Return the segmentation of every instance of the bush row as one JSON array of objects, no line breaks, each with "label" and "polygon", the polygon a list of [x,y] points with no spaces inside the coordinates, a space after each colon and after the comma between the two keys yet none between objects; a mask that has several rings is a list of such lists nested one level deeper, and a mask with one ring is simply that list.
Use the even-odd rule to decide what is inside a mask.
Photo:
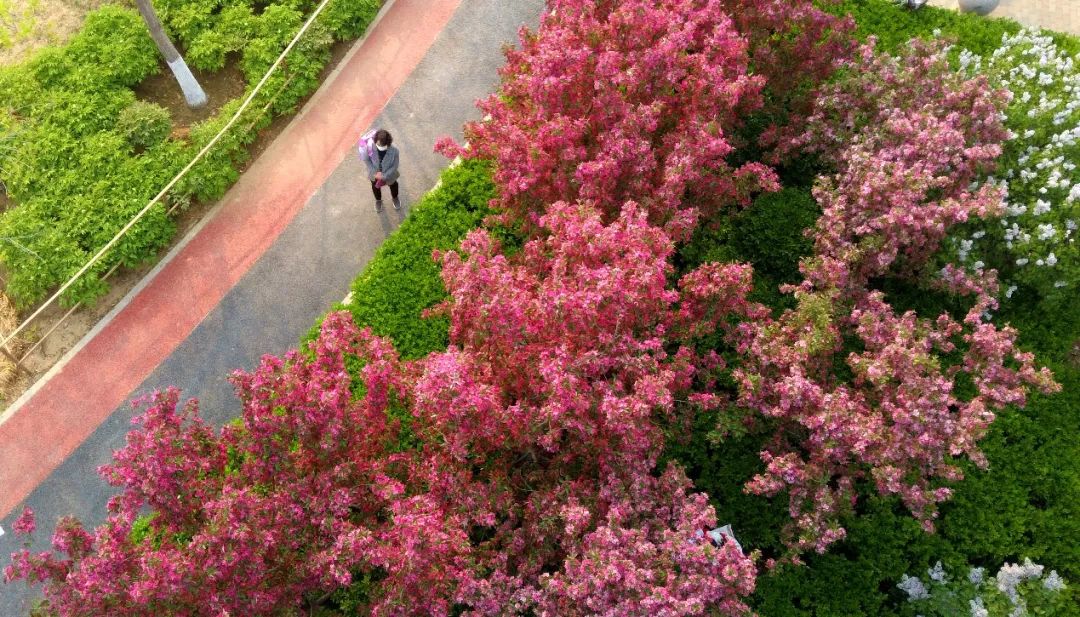
[{"label": "bush row", "polygon": [[[46,48],[22,64],[0,71],[0,180],[13,207],[0,215],[0,260],[8,272],[7,293],[22,307],[34,304],[74,273],[162,188],[226,123],[239,105],[239,99],[223,105],[213,117],[192,127],[187,138],[168,138],[172,127],[162,108],[136,100],[133,87],[162,68],[158,55],[138,12],[109,5],[88,14],[81,31],[65,46]],[[216,200],[236,179],[250,143],[275,115],[288,114],[318,85],[319,75],[329,60],[332,42],[358,37],[375,16],[381,0],[332,1],[235,126],[168,196],[168,203],[157,206],[63,299],[70,303],[93,300],[107,289],[99,275],[117,263],[130,267],[149,260],[172,239],[176,223],[165,213],[168,204]],[[196,67],[211,70],[223,68],[227,54],[235,54],[251,88],[294,35],[315,3],[287,0],[267,5],[256,15],[254,5],[241,1],[171,1],[156,3],[166,25]],[[215,40],[227,40],[220,55],[209,50]]]}]

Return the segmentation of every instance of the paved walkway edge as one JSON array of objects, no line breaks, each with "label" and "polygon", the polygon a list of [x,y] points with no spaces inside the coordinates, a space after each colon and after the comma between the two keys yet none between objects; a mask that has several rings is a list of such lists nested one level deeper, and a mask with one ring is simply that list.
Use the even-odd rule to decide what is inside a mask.
[{"label": "paved walkway edge", "polygon": [[385,5],[365,36],[350,51],[300,113],[224,197],[216,208],[100,323],[54,369],[12,407],[0,429],[0,517],[5,517],[50,473],[176,348],[260,257],[350,151],[358,135],[368,127],[426,53],[459,4],[461,0],[393,0]]},{"label": "paved walkway edge", "polygon": [[[1012,19],[1022,24],[1076,35],[1080,35],[1080,0],[1002,0],[997,8],[989,14],[987,18],[1005,18]],[[959,10],[958,0],[930,0],[931,5],[941,8]]]}]

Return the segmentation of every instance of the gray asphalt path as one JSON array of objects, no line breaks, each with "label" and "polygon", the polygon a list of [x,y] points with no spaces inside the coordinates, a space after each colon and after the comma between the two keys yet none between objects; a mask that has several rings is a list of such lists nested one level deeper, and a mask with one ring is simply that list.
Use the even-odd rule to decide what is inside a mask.
[{"label": "gray asphalt path", "polygon": [[[234,368],[253,369],[263,354],[281,354],[293,347],[319,316],[347,294],[350,283],[422,195],[434,185],[448,161],[431,150],[436,139],[447,134],[460,139],[462,123],[477,116],[474,101],[492,91],[497,82],[497,70],[503,63],[502,44],[515,41],[520,25],[536,26],[544,0],[464,0],[417,68],[383,110],[374,125],[390,130],[401,153],[403,211],[390,209],[388,191],[383,189],[387,207],[378,215],[359,158],[349,155],[337,168],[265,254],[180,346],[132,393],[132,398],[173,384],[182,389],[184,396],[199,399],[203,417],[218,426],[239,414],[239,404],[225,378]],[[59,516],[74,514],[90,527],[105,520],[105,504],[113,492],[96,473],[96,468],[111,461],[111,453],[122,446],[133,415],[129,402],[118,408],[25,502],[37,512],[39,532],[34,550],[47,550],[46,539]],[[0,617],[26,615],[35,596],[23,583],[0,586]],[[10,530],[17,512],[0,523],[8,533],[0,538],[0,562],[7,564],[7,555],[20,547]]]}]

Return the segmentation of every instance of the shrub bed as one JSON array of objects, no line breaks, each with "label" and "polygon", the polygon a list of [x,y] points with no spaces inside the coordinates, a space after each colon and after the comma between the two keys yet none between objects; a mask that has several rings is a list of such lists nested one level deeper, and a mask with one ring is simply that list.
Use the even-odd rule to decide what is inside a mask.
[{"label": "shrub bed", "polygon": [[[904,595],[895,587],[904,573],[920,574],[940,559],[955,570],[968,563],[993,570],[1006,560],[1015,562],[1028,557],[1059,571],[1068,581],[1080,578],[1080,522],[1075,509],[1080,500],[1080,446],[1074,436],[1080,433],[1080,366],[1068,357],[1080,334],[1080,315],[1029,296],[996,316],[995,322],[1012,324],[1021,332],[1020,345],[1049,367],[1064,390],[1056,395],[1031,397],[1025,409],[1001,413],[981,446],[990,463],[985,472],[965,463],[965,479],[954,485],[954,498],[942,505],[936,533],[926,534],[897,500],[872,496],[873,488],[863,485],[857,514],[844,520],[848,538],[823,555],[808,554],[805,567],[785,567],[773,575],[760,577],[752,603],[759,614],[777,617],[907,615]],[[668,453],[684,464],[696,487],[710,495],[721,522],[732,524],[743,545],[773,551],[783,550],[777,532],[789,520],[786,499],[781,496],[769,500],[743,493],[741,486],[763,468],[757,453],[765,446],[765,435],[744,435],[717,439],[718,416],[709,413],[697,419],[690,441],[673,446]],[[773,269],[783,262],[794,268],[798,257],[788,249],[801,235],[789,226],[786,240],[776,237],[778,227],[771,232],[772,243],[751,244],[734,234],[713,241],[707,260],[719,255],[755,263]],[[893,283],[888,295],[895,305],[930,315],[955,309],[953,299]],[[774,302],[781,297],[758,280],[755,284],[760,300],[785,309]],[[1054,615],[1079,615],[1075,594]],[[805,203],[803,217],[816,215],[815,203],[792,198],[787,204]],[[682,250],[692,264],[699,238]],[[751,219],[765,216],[756,203],[744,216]]]},{"label": "shrub bed", "polygon": [[[168,138],[169,125],[161,110],[135,100],[133,87],[160,68],[158,53],[138,12],[108,5],[88,14],[82,29],[67,45],[43,49],[26,62],[0,71],[0,180],[14,206],[0,216],[0,258],[8,272],[7,292],[21,308],[34,304],[72,275],[136,213],[216,134],[238,107],[239,100],[223,105],[215,116],[192,127],[188,138]],[[100,275],[115,264],[132,266],[152,259],[172,239],[176,223],[165,212],[169,204],[217,200],[236,179],[249,145],[274,116],[291,113],[301,99],[316,88],[334,41],[359,37],[376,14],[380,0],[333,1],[266,85],[236,125],[169,195],[166,203],[156,206],[101,262],[64,296],[65,302],[92,301],[107,289]],[[221,69],[230,53],[236,56],[250,90],[296,32],[316,1],[268,3],[258,15],[250,3],[169,0],[155,3],[166,26],[193,66],[207,70]]]},{"label": "shrub bed", "polygon": [[[990,469],[982,473],[969,464],[952,501],[943,505],[937,533],[927,535],[896,500],[867,496],[855,516],[845,520],[849,538],[824,555],[808,555],[806,567],[786,568],[773,575],[760,577],[752,600],[758,613],[769,616],[852,615],[904,615],[903,594],[894,587],[904,573],[919,573],[940,559],[956,569],[967,563],[993,568],[1005,561],[1029,557],[1060,571],[1067,581],[1078,579],[1080,552],[1067,538],[1080,538],[1080,525],[1073,509],[1080,498],[1080,449],[1072,438],[1080,429],[1080,371],[1066,359],[1070,350],[1060,336],[1080,337],[1080,319],[1048,311],[1033,301],[1000,317],[1024,332],[1021,343],[1052,369],[1065,390],[1054,396],[1034,397],[1025,410],[1002,414],[982,446],[990,461]],[[346,307],[358,322],[391,339],[404,356],[417,357],[446,346],[446,319],[421,319],[421,312],[445,297],[438,269],[429,257],[432,249],[452,247],[483,215],[464,199],[473,192],[457,190],[468,182],[485,183],[482,167],[466,171],[468,163],[445,174],[443,185],[418,204],[412,216],[389,239],[353,285],[353,302]],[[780,551],[779,531],[789,519],[783,498],[768,500],[742,493],[741,486],[760,469],[761,437],[747,435],[716,441],[717,415],[704,413],[697,419],[690,441],[672,448],[668,454],[684,464],[697,489],[708,493],[722,523],[732,523],[743,546]],[[728,241],[705,234],[683,248],[683,259],[695,262],[694,250],[708,250],[701,260],[727,259],[792,268],[809,249],[796,223],[769,232],[773,244],[753,242],[739,234],[776,218],[778,207],[788,213],[786,220],[812,220],[818,209],[807,192],[798,197],[785,190],[786,199],[768,195],[735,220]],[[947,298],[903,297],[903,301],[926,310],[949,308]],[[782,297],[770,288],[777,280],[761,276],[755,282],[758,301]],[[1058,615],[1075,615],[1066,601]]]},{"label": "shrub bed", "polygon": [[[825,555],[808,555],[806,567],[780,569],[776,574],[759,578],[753,604],[760,614],[776,617],[822,615],[914,615],[897,585],[906,572],[918,576],[940,559],[957,571],[969,563],[993,571],[1005,561],[1018,562],[1026,557],[1048,564],[1072,581],[1080,577],[1080,526],[1075,504],[1080,503],[1080,449],[1074,436],[1080,432],[1080,371],[1075,349],[1080,337],[1080,318],[1075,311],[1031,293],[1016,295],[995,317],[995,323],[1010,323],[1020,331],[1020,344],[1051,369],[1064,390],[1056,395],[1032,397],[1023,411],[1009,410],[999,416],[981,447],[990,462],[986,472],[964,464],[965,480],[955,484],[954,498],[942,505],[936,533],[926,535],[896,500],[876,497],[869,486],[860,487],[864,497],[854,516],[844,520],[849,536]],[[787,519],[786,500],[753,498],[739,490],[745,480],[762,469],[757,456],[764,440],[747,435],[716,441],[716,418],[700,418],[691,443],[674,447],[670,453],[686,464],[696,486],[711,495],[721,521],[732,523],[745,545],[778,551],[777,530]],[[859,37],[876,36],[885,50],[897,50],[912,37],[952,36],[956,41],[954,53],[959,68],[962,48],[987,56],[1001,46],[1004,34],[1015,36],[1022,28],[1008,20],[984,19],[929,7],[912,13],[883,0],[846,0],[836,9],[854,15]],[[768,273],[777,271],[776,263],[797,264],[787,242],[775,239],[756,245],[734,235],[709,249],[733,259],[747,259]],[[890,299],[898,308],[916,308],[924,315],[956,311],[955,299],[894,282],[885,285]],[[1058,33],[1046,33],[1063,55],[1074,54],[1080,47],[1079,39]],[[1080,615],[1075,589],[1071,589],[1055,615]],[[1047,138],[1056,130],[1045,122],[1038,134]],[[1001,161],[1007,167],[1020,157],[1007,154]]]},{"label": "shrub bed", "polygon": [[[1052,369],[1064,390],[1055,396],[1035,396],[1024,410],[1002,414],[981,446],[991,463],[988,472],[965,465],[966,479],[955,485],[955,497],[942,506],[937,533],[927,534],[897,501],[865,494],[856,515],[845,520],[849,537],[824,555],[808,555],[806,567],[788,567],[760,578],[752,602],[759,613],[770,617],[824,615],[905,615],[904,594],[895,587],[905,573],[919,574],[939,559],[954,569],[970,564],[994,569],[1007,560],[1031,558],[1061,572],[1067,581],[1080,579],[1080,549],[1067,538],[1080,538],[1080,525],[1073,509],[1080,500],[1080,447],[1072,437],[1080,431],[1080,369],[1069,361],[1069,342],[1080,337],[1080,319],[1031,298],[997,317],[1014,325],[1023,333],[1021,344]],[[446,298],[437,266],[429,257],[433,249],[453,248],[465,232],[481,222],[492,190],[488,166],[468,162],[445,172],[441,186],[428,195],[384,245],[352,286],[353,300],[347,307],[358,323],[390,338],[404,357],[418,357],[446,346],[446,318],[421,318],[422,311]],[[808,189],[786,189],[780,193],[764,195],[718,230],[702,230],[681,249],[680,260],[686,268],[707,261],[749,261],[755,265],[755,298],[779,309],[788,307],[775,286],[796,281],[798,259],[810,253],[811,245],[802,233],[820,213]],[[717,414],[701,414],[688,441],[672,446],[667,455],[684,464],[697,489],[708,493],[722,523],[731,523],[744,546],[780,552],[779,531],[789,519],[784,498],[768,500],[742,492],[743,483],[761,470],[762,436],[744,435],[717,441]],[[917,306],[924,314],[955,309],[949,297],[929,296],[920,290],[897,287],[889,295],[899,306]],[[1077,615],[1067,600],[1055,615]]]},{"label": "shrub bed", "polygon": [[[1080,336],[1080,316],[1031,295],[1013,302],[995,316],[995,322],[1012,324],[1021,332],[1020,345],[1052,369],[1064,392],[1050,396],[1033,396],[1024,410],[1002,413],[981,446],[990,462],[986,472],[964,463],[965,480],[955,484],[955,497],[942,505],[936,533],[927,534],[896,499],[879,498],[865,485],[855,516],[843,520],[849,536],[824,555],[808,555],[806,567],[785,567],[760,579],[751,603],[760,614],[772,617],[793,616],[908,615],[912,610],[898,584],[907,572],[918,576],[940,559],[954,572],[972,565],[995,571],[1002,563],[1030,557],[1074,581],[1080,579],[1080,523],[1074,505],[1080,502],[1080,447],[1073,436],[1080,433],[1080,372],[1073,347]],[[779,171],[789,189],[759,197],[750,208],[710,229],[701,228],[676,258],[682,270],[707,261],[748,261],[755,266],[755,298],[778,310],[790,306],[777,286],[798,281],[797,261],[812,249],[801,230],[812,226],[820,211],[796,165]],[[765,499],[743,493],[742,485],[763,468],[758,455],[764,444],[761,435],[745,434],[718,440],[716,413],[699,416],[688,440],[669,447],[668,455],[684,464],[697,489],[710,494],[721,523],[731,523],[744,546],[780,552],[779,530],[790,520],[784,498]],[[442,298],[438,270],[425,258],[407,268],[380,253],[354,285],[354,305],[349,307],[358,322],[390,337],[405,355],[415,357],[445,345],[445,321],[419,319],[420,310]],[[1011,21],[979,19],[942,10],[904,11],[884,1],[845,1],[839,9],[854,13],[860,35],[877,35],[885,48],[895,50],[912,36],[934,37],[936,29],[958,38],[957,46],[990,54],[1000,44],[1002,35],[1020,31]],[[917,307],[922,315],[957,311],[956,300],[895,281],[884,283],[897,309]],[[407,222],[386,245],[413,246],[420,256],[436,246],[417,239],[425,226],[409,227]],[[1069,587],[1056,615],[1078,615],[1075,590]],[[439,290],[399,311],[388,310],[413,297],[416,289]],[[1075,39],[1054,33],[1053,38],[1062,49],[1077,49]],[[386,255],[405,255],[395,247]]]}]

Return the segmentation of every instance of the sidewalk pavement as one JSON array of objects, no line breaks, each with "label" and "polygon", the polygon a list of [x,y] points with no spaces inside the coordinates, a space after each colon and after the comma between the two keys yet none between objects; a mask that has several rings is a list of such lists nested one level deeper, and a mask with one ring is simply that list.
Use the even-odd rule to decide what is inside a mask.
[{"label": "sidewalk pavement", "polygon": [[[1036,26],[1073,34],[1080,35],[1080,0],[1001,0],[1000,5],[988,16],[1010,18],[1025,25]],[[944,8],[957,9],[957,0],[929,0],[930,4]]]},{"label": "sidewalk pavement", "polygon": [[[304,109],[228,193],[217,208],[51,372],[0,426],[0,523],[7,533],[0,538],[0,562],[20,546],[11,530],[14,519],[26,504],[37,512],[39,529],[33,550],[44,550],[57,517],[72,513],[91,527],[105,520],[105,503],[113,492],[95,472],[123,444],[131,423],[131,399],[171,384],[180,387],[184,396],[199,398],[202,416],[217,426],[238,415],[239,405],[225,379],[234,368],[253,369],[263,354],[281,354],[294,347],[320,314],[346,295],[350,283],[419,198],[434,185],[448,161],[431,150],[436,139],[447,134],[460,138],[461,124],[477,117],[474,101],[494,90],[504,42],[515,42],[518,26],[537,24],[544,0],[392,0],[364,41],[355,46]],[[361,162],[352,152],[357,137],[371,126],[390,129],[402,154],[401,213],[389,207],[376,214]],[[22,583],[0,586],[0,616],[26,614],[33,595]]]}]

